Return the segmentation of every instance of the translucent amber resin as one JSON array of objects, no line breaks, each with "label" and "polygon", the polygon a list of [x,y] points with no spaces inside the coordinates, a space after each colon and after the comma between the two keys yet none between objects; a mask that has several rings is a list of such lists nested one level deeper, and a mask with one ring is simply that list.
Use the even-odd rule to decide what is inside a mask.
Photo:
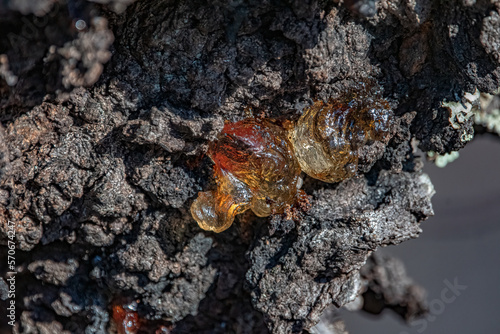
[{"label": "translucent amber resin", "polygon": [[350,92],[338,100],[331,100],[327,103],[320,101],[315,102],[312,106],[306,109],[296,125],[289,130],[289,137],[302,170],[311,177],[327,182],[337,182],[353,176],[357,173],[358,159],[358,148],[372,141],[384,141],[388,139],[393,117],[389,104],[384,100],[378,97],[376,93],[372,93],[363,85],[361,90]]},{"label": "translucent amber resin", "polygon": [[209,157],[214,161],[217,189],[213,191],[200,192],[198,197],[191,206],[191,213],[201,228],[218,232],[222,231],[230,227],[236,215],[250,209],[258,216],[265,217],[275,213],[283,213],[286,207],[293,203],[298,192],[298,182],[301,171],[286,132],[283,128],[265,120],[250,118],[234,123],[227,123],[216,141],[211,144],[208,151]]},{"label": "translucent amber resin", "polygon": [[358,151],[362,146],[374,141],[388,141],[393,117],[389,103],[379,97],[378,92],[372,92],[366,84],[361,84],[359,88],[346,94],[338,100],[330,100],[327,104],[319,100],[306,109],[296,124],[287,123],[286,130],[269,121],[251,118],[235,123],[227,123],[216,141],[209,146],[208,154],[214,162],[217,187],[214,191],[200,192],[198,197],[192,204],[191,213],[202,229],[220,232],[230,227],[236,215],[250,209],[258,216],[265,217],[271,214],[284,212],[285,208],[295,203],[298,197],[298,181],[301,170],[312,177],[327,182],[337,182],[356,175],[358,167]]}]

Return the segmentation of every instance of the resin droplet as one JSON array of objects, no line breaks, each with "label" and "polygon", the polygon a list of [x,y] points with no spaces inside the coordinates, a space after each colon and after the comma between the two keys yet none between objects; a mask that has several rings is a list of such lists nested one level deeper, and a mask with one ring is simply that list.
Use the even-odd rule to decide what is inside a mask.
[{"label": "resin droplet", "polygon": [[218,232],[222,231],[230,227],[236,215],[245,211],[250,208],[257,216],[265,217],[275,213],[282,213],[287,205],[293,204],[297,193],[300,168],[284,129],[268,121],[250,118],[234,123],[227,123],[216,141],[209,146],[208,154],[215,164],[215,175],[217,186],[216,191],[200,192],[198,197],[191,206],[191,213],[201,228]]},{"label": "resin droplet", "polygon": [[131,310],[120,305],[114,305],[112,309],[113,309],[113,319],[115,322],[118,334],[133,334],[137,333],[140,327],[140,320],[138,315],[136,311]]},{"label": "resin droplet", "polygon": [[295,126],[289,130],[289,137],[302,170],[311,177],[327,182],[337,182],[353,176],[357,173],[358,157],[358,149],[369,142],[376,141],[387,141],[389,137],[393,116],[389,104],[384,100],[378,97],[376,93],[371,93],[364,84],[361,90],[350,92],[338,100],[331,100],[327,103],[320,101],[315,102],[311,107],[307,108]]},{"label": "resin droplet", "polygon": [[286,129],[266,120],[250,118],[236,123],[227,123],[216,141],[210,144],[208,155],[214,162],[215,168],[216,190],[200,193],[191,206],[191,213],[202,229],[220,232],[230,227],[236,215],[250,209],[258,216],[264,217],[277,213],[282,213],[299,199],[299,183],[301,170],[312,177],[327,182],[337,182],[356,175],[358,168],[358,150],[374,141],[388,142],[393,120],[393,115],[389,104],[379,96],[378,92],[372,92],[364,82],[356,91],[352,91],[337,100],[331,100],[327,103],[319,101],[307,108],[296,124],[289,122],[284,125]]}]

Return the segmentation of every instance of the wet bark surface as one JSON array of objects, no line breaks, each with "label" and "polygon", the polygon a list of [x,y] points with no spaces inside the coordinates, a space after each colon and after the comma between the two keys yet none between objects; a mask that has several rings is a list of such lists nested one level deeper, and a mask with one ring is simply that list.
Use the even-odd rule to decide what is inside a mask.
[{"label": "wet bark surface", "polygon": [[[41,1],[11,0],[0,4],[0,230],[2,260],[7,253],[8,221],[16,223],[17,332],[105,333],[118,330],[111,319],[113,305],[135,302],[143,332],[222,333],[303,332],[314,326],[327,306],[343,306],[364,290],[361,268],[377,247],[399,243],[419,235],[421,222],[433,213],[430,200],[434,190],[430,179],[423,172],[416,148],[441,154],[462,149],[474,132],[472,117],[450,118],[450,110],[441,106],[444,101],[467,102],[467,93],[493,93],[500,85],[500,4],[494,1],[379,1],[376,15],[367,18],[376,4],[369,1],[348,1],[345,5],[330,1],[201,1],[105,1],[102,5],[84,1]],[[293,120],[314,100],[334,98],[360,81],[370,79],[392,105],[396,118],[392,139],[385,148],[375,144],[361,151],[360,176],[333,185],[306,178],[303,189],[310,195],[311,208],[291,221],[281,216],[260,219],[249,213],[238,216],[232,228],[218,235],[201,231],[188,212],[196,193],[211,185],[211,163],[203,154],[226,120],[235,121],[247,117],[246,106],[265,116]],[[6,291],[7,263],[1,263],[0,296]],[[421,312],[419,294],[405,318]],[[387,297],[387,305],[396,310],[403,299]]]}]

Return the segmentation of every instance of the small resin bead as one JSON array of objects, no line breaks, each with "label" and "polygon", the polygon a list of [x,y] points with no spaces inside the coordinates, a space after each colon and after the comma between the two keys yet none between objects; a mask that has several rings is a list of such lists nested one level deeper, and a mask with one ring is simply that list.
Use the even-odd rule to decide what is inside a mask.
[{"label": "small resin bead", "polygon": [[331,100],[327,103],[320,101],[315,102],[312,106],[306,109],[294,127],[289,130],[289,137],[302,170],[311,177],[327,182],[338,182],[356,175],[358,163],[358,149],[369,142],[376,141],[386,141],[389,137],[393,116],[388,103],[370,92],[363,85],[363,89],[356,92],[351,92],[337,100]]},{"label": "small resin bead", "polygon": [[198,197],[191,206],[191,213],[202,229],[220,232],[230,227],[236,215],[250,209],[258,216],[265,217],[275,213],[283,213],[286,207],[294,203],[298,190],[298,182],[301,171],[285,130],[279,126],[265,120],[250,118],[234,123],[226,123],[216,142],[211,143],[207,154],[214,161],[215,175],[217,189],[213,191],[200,192]]}]

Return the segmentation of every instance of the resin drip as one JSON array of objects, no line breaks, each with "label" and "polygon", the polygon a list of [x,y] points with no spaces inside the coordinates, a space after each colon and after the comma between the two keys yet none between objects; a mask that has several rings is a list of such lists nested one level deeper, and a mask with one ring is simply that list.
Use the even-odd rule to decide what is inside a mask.
[{"label": "resin drip", "polygon": [[337,182],[351,177],[357,174],[358,158],[358,149],[370,142],[377,141],[388,141],[393,117],[388,103],[383,99],[374,97],[363,89],[356,93],[352,92],[340,100],[331,100],[327,103],[320,101],[315,102],[312,106],[306,109],[297,123],[289,132],[289,137],[302,170],[311,177],[330,183]]},{"label": "resin drip", "polygon": [[236,215],[250,209],[258,216],[264,217],[277,213],[282,213],[297,201],[299,189],[299,178],[301,171],[314,178],[327,182],[338,182],[356,175],[358,170],[359,149],[375,141],[388,142],[393,122],[393,115],[388,102],[379,97],[379,93],[372,90],[363,82],[356,91],[350,91],[339,99],[327,102],[317,101],[304,111],[297,123],[285,129],[267,120],[250,118],[234,123],[227,123],[216,141],[210,144],[208,155],[214,161],[217,190],[201,192],[190,208],[192,215],[202,229],[220,232],[230,227]]},{"label": "resin drip", "polygon": [[213,191],[201,192],[191,207],[191,213],[202,229],[220,232],[230,227],[236,215],[250,209],[258,216],[265,217],[275,213],[282,213],[286,207],[294,203],[298,190],[299,175],[301,171],[285,130],[269,121],[251,118],[234,123],[227,123],[216,141],[210,145],[208,155],[214,161],[217,189]]}]

